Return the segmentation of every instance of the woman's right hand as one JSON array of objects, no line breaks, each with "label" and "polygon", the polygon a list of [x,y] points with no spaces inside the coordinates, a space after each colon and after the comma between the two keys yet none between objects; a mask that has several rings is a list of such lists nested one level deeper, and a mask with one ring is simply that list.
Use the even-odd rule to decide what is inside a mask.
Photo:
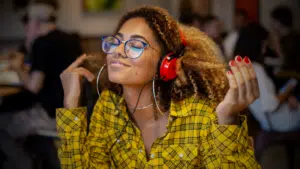
[{"label": "woman's right hand", "polygon": [[95,78],[95,77],[91,72],[86,69],[82,67],[80,67],[85,60],[87,60],[88,56],[84,54],[84,55],[81,56],[76,60],[66,69],[60,74],[60,77],[62,84],[64,92],[64,107],[67,108],[75,108],[79,106],[79,102],[81,93],[82,78],[86,78],[89,82],[92,82]]}]

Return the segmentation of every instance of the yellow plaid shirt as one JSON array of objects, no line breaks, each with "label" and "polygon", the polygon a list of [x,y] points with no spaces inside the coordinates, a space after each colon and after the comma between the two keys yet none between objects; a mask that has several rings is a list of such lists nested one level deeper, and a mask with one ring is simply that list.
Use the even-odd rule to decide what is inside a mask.
[{"label": "yellow plaid shirt", "polygon": [[[94,169],[98,168],[105,169],[113,168],[130,169],[158,168],[165,169],[178,169],[182,168],[187,169],[201,168],[214,169],[222,168],[224,169],[251,168],[255,169],[260,168],[254,157],[254,153],[248,142],[246,119],[241,115],[241,125],[218,125],[213,108],[209,107],[209,102],[202,100],[197,100],[192,97],[176,103],[172,102],[170,109],[169,121],[167,127],[167,133],[162,137],[157,139],[152,145],[149,160],[147,157],[142,137],[138,128],[130,121],[126,124],[129,119],[124,99],[107,90],[101,93],[101,95],[95,106],[90,125],[88,136],[86,131],[87,127],[86,108],[62,109],[57,109],[57,127],[61,143],[59,150],[59,158],[63,169]],[[120,131],[124,131],[121,136]],[[126,129],[122,130],[125,125]]]}]

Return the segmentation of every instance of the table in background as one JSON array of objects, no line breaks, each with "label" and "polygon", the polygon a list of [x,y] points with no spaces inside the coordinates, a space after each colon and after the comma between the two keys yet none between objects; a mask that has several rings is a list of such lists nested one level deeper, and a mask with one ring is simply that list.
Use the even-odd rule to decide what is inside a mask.
[{"label": "table in background", "polygon": [[300,72],[286,71],[280,71],[278,72],[274,75],[278,78],[291,78],[300,79]]},{"label": "table in background", "polygon": [[12,95],[17,93],[21,91],[22,87],[20,86],[10,85],[6,85],[0,84],[0,97],[2,97]]}]

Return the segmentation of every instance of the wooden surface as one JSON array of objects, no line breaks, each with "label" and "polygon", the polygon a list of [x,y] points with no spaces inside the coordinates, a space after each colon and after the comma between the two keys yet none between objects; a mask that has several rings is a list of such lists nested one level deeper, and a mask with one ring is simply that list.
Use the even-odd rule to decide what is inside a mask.
[{"label": "wooden surface", "polygon": [[277,72],[275,75],[276,77],[281,78],[293,78],[300,79],[300,73],[299,72],[285,71],[279,71],[281,72]]},{"label": "wooden surface", "polygon": [[0,97],[6,96],[18,93],[18,91],[19,93],[21,89],[22,88],[18,87],[10,86],[12,87],[8,86],[0,86]]}]

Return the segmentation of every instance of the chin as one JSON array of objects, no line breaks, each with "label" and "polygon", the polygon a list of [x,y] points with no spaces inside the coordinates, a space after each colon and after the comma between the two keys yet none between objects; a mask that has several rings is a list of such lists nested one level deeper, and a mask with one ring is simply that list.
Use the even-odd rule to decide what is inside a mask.
[{"label": "chin", "polygon": [[126,84],[126,81],[128,84],[128,78],[124,78],[126,77],[123,73],[111,72],[108,74],[109,81],[113,83],[122,84]]}]

